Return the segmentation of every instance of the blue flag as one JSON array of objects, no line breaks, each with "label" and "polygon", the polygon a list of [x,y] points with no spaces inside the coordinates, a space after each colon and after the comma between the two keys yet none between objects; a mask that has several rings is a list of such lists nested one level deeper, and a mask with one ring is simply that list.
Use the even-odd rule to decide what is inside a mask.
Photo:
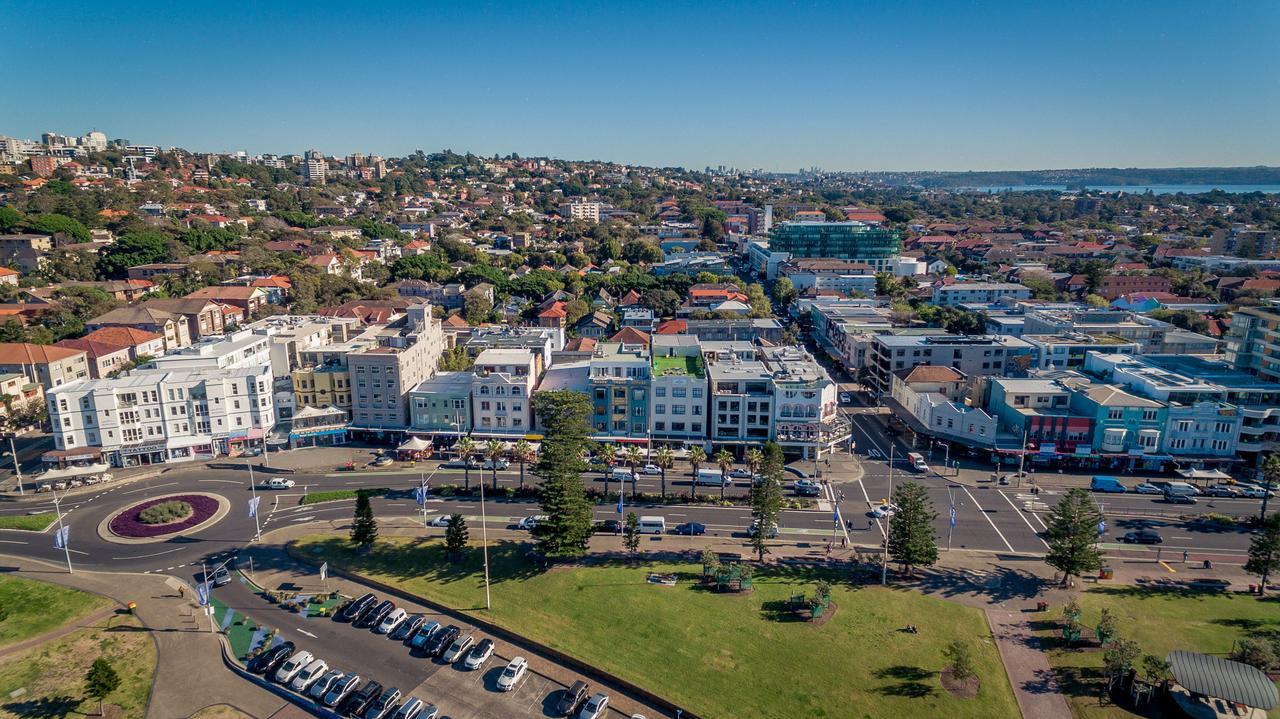
[{"label": "blue flag", "polygon": [[261,498],[256,496],[248,500],[249,517],[253,518],[257,516],[258,506]]},{"label": "blue flag", "polygon": [[618,514],[622,514],[624,510],[623,496],[623,492],[620,491],[616,510]]},{"label": "blue flag", "polygon": [[59,528],[54,535],[54,548],[63,549],[67,547],[67,542],[69,534],[70,525],[66,524]]},{"label": "blue flag", "polygon": [[1101,535],[1105,533],[1106,527],[1105,519],[1104,521],[1100,521],[1097,527],[1098,534]]},{"label": "blue flag", "polygon": [[954,506],[951,506],[949,512],[949,517],[950,527],[954,528],[956,520],[956,510]]},{"label": "blue flag", "polygon": [[841,525],[841,520],[840,513],[838,505],[833,512],[833,521],[836,526]]},{"label": "blue flag", "polygon": [[209,603],[209,584],[206,582],[201,582],[196,588],[198,601],[201,606],[207,606]]},{"label": "blue flag", "polygon": [[416,504],[420,506],[424,505],[426,500],[426,488],[424,484],[414,488],[414,496]]}]

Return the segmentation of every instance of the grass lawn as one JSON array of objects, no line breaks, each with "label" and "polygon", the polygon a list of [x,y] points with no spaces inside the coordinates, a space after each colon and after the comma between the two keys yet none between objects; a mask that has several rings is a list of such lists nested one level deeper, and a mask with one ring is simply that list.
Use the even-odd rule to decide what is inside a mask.
[{"label": "grass lawn", "polygon": [[0,717],[59,717],[74,714],[98,714],[98,703],[85,695],[84,678],[92,662],[99,657],[107,658],[121,678],[120,687],[106,698],[106,704],[120,707],[117,717],[144,717],[156,664],[156,649],[151,637],[146,630],[132,631],[141,624],[133,617],[112,617],[112,629],[89,628],[80,630],[30,649],[20,655],[6,658],[0,666]]},{"label": "grass lawn", "polygon": [[[508,541],[490,549],[493,610],[484,617],[631,680],[707,717],[948,717],[1012,717],[1019,713],[985,619],[979,611],[910,591],[864,587],[836,580],[832,596],[839,609],[826,625],[815,626],[783,616],[778,605],[793,593],[812,594],[816,573],[762,572],[755,576],[755,592],[745,596],[716,595],[693,586],[701,566],[652,564],[538,570],[521,558],[528,545]],[[357,556],[342,537],[311,536],[298,542],[295,549],[462,610],[477,611],[484,598],[478,549],[456,564],[445,561],[440,541],[399,538],[382,540],[366,555]],[[942,686],[938,675],[946,663],[940,650],[956,637],[970,641],[982,687],[977,699],[954,698]],[[680,573],[681,581],[675,588],[647,584],[649,571]],[[909,623],[920,627],[917,635],[897,631]]]},{"label": "grass lawn", "polygon": [[[1196,592],[1137,587],[1098,587],[1081,594],[1078,601],[1083,613],[1080,623],[1089,628],[1096,627],[1102,608],[1108,608],[1116,618],[1120,636],[1136,641],[1144,653],[1163,657],[1170,651],[1180,649],[1225,656],[1232,650],[1235,641],[1250,636],[1256,637],[1280,631],[1280,600],[1260,600],[1243,595]],[[1103,656],[1101,648],[1076,650],[1056,649],[1048,654],[1076,716],[1091,718],[1129,717],[1135,715],[1117,707],[1099,706],[1098,693]],[[1052,607],[1049,616],[1054,619],[1060,617],[1059,607]],[[1047,623],[1042,623],[1042,633],[1053,634]]]},{"label": "grass lawn", "polygon": [[24,530],[40,532],[49,527],[57,518],[54,512],[42,512],[35,514],[9,515],[0,516],[0,529],[9,529]]},{"label": "grass lawn", "polygon": [[111,602],[106,598],[50,583],[35,581],[9,575],[0,575],[0,604],[7,612],[7,618],[0,622],[0,648],[52,630],[73,619],[109,606]]}]

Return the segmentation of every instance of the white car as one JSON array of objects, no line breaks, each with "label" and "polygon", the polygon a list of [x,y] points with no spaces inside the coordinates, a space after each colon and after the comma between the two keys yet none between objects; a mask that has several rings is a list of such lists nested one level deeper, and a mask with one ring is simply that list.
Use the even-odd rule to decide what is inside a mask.
[{"label": "white car", "polygon": [[290,682],[290,688],[299,693],[304,693],[314,683],[320,679],[323,675],[330,670],[326,662],[320,659],[315,659],[305,666]]},{"label": "white car", "polygon": [[609,700],[608,695],[601,692],[597,692],[582,706],[577,715],[577,719],[600,719],[606,715]]},{"label": "white car", "polygon": [[280,477],[274,477],[269,480],[266,485],[266,488],[274,490],[292,489],[296,484],[294,480]]},{"label": "white car", "polygon": [[466,634],[458,637],[448,648],[443,655],[442,659],[447,664],[452,664],[464,655],[471,647],[474,641],[474,635],[470,634]]},{"label": "white car", "polygon": [[320,701],[346,674],[339,670],[331,669],[312,685],[306,694],[317,701]]},{"label": "white car", "polygon": [[466,657],[463,664],[465,669],[474,671],[482,668],[494,652],[495,644],[491,639],[483,639],[473,647]]},{"label": "white car", "polygon": [[875,518],[880,519],[893,516],[898,508],[893,503],[886,503],[875,506],[871,511],[871,515]]},{"label": "white car", "polygon": [[378,634],[390,634],[407,618],[408,614],[404,608],[396,608],[383,619],[374,630]]},{"label": "white car", "polygon": [[277,682],[282,684],[286,684],[290,682],[309,664],[314,660],[314,656],[308,651],[304,650],[294,654],[281,665],[277,670],[274,677]]},{"label": "white car", "polygon": [[487,460],[483,463],[481,468],[484,470],[491,470],[495,469],[499,471],[505,470],[509,468],[509,462],[504,459],[499,459],[495,461],[493,460]]},{"label": "white car", "polygon": [[659,466],[652,464],[646,464],[642,469],[642,474],[647,475],[662,475],[662,470]]},{"label": "white car", "polygon": [[415,697],[410,697],[400,707],[392,717],[392,719],[435,719],[438,715],[438,708],[434,705],[428,704],[422,700]]},{"label": "white car", "polygon": [[377,458],[370,462],[370,465],[374,467],[383,467],[388,466],[394,463],[394,458],[388,455],[384,455]]},{"label": "white car", "polygon": [[517,656],[511,660],[502,672],[497,681],[497,687],[500,691],[507,692],[512,691],[516,689],[527,673],[528,665],[525,658]]},{"label": "white car", "polygon": [[1237,489],[1240,491],[1242,496],[1246,498],[1262,498],[1268,496],[1267,490],[1261,487],[1250,485],[1237,485]]},{"label": "white car", "polygon": [[1142,494],[1163,495],[1164,491],[1159,487],[1150,483],[1144,482],[1133,487],[1134,493]]},{"label": "white car", "polygon": [[839,398],[839,402],[842,404],[852,404],[852,398],[849,393],[840,393]]},{"label": "white car", "polygon": [[451,520],[451,515],[439,515],[429,520],[427,524],[432,527],[446,527],[450,526]]},{"label": "white car", "polygon": [[538,524],[547,520],[549,516],[545,515],[533,515],[522,518],[517,525],[520,530],[533,530]]}]

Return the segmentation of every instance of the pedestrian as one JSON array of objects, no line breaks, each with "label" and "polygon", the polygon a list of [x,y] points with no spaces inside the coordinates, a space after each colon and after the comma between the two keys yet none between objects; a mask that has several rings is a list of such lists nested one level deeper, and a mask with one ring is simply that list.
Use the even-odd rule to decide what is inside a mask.
[{"label": "pedestrian", "polygon": [[1185,550],[1184,549],[1182,556],[1182,561],[1185,565],[1189,560],[1189,552]]},{"label": "pedestrian", "polygon": [[847,537],[843,536],[841,536],[841,545],[842,549],[848,548],[847,547]]},{"label": "pedestrian", "polygon": [[839,500],[844,502],[845,498],[845,494],[843,490],[839,491]]}]

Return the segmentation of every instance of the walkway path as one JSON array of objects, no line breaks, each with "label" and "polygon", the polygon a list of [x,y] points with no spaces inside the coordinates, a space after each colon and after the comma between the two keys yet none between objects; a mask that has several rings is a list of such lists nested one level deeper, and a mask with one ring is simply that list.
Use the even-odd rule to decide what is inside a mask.
[{"label": "walkway path", "polygon": [[1039,719],[1073,719],[1069,707],[1055,680],[1039,637],[1035,636],[1022,610],[1012,610],[994,605],[985,611],[1023,717]]},{"label": "walkway path", "polygon": [[93,627],[103,620],[114,614],[120,608],[116,606],[110,606],[87,616],[74,619],[57,628],[6,647],[0,648],[0,659],[21,653],[35,646],[54,640],[81,629]]}]

